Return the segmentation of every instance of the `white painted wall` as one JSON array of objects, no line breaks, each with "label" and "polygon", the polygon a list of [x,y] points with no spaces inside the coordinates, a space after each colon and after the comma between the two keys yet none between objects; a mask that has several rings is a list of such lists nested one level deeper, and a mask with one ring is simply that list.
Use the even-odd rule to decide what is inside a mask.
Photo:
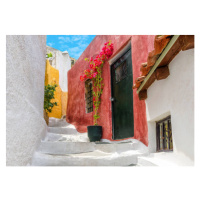
[{"label": "white painted wall", "polygon": [[46,61],[46,36],[20,36],[14,35],[16,36],[7,36],[6,39],[6,97],[7,104],[6,109],[6,163],[9,166],[15,166],[28,165],[31,161],[32,155],[40,141],[46,132],[46,124],[43,115],[44,89],[44,85]]},{"label": "white painted wall", "polygon": [[160,120],[169,115],[171,115],[172,130],[173,138],[173,154],[182,155],[188,158],[193,161],[194,159],[194,49],[189,50],[180,52],[169,65],[170,74],[167,79],[162,80],[154,82],[147,91],[146,108],[147,112],[147,116],[149,139],[149,148],[150,152],[156,152],[156,130],[155,121]]},{"label": "white painted wall", "polygon": [[52,66],[55,68],[59,70],[59,84],[63,92],[67,92],[68,90],[67,73],[71,68],[71,60],[69,55],[67,51],[63,52],[60,51],[51,47],[47,46],[47,53],[51,52],[53,54],[52,61]]}]

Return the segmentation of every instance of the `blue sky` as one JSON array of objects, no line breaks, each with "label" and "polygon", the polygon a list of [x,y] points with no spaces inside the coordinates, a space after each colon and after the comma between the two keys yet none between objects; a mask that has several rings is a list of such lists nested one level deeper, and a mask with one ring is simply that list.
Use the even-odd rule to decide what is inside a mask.
[{"label": "blue sky", "polygon": [[83,52],[93,39],[94,39],[95,35],[47,35],[47,39],[46,43],[47,45],[52,47],[61,51],[68,51],[69,55],[74,58],[77,59],[78,59]]}]

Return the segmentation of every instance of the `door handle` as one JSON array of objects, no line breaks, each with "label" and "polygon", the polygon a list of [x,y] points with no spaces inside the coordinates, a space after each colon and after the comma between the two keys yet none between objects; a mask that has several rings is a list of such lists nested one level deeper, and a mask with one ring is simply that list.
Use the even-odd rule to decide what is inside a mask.
[{"label": "door handle", "polygon": [[111,96],[110,101],[114,102],[114,100],[115,100],[113,96],[112,98]]}]

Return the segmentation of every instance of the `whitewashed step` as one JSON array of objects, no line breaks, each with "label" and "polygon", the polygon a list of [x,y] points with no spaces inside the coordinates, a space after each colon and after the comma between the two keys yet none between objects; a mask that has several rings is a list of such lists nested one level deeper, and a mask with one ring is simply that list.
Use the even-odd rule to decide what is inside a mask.
[{"label": "whitewashed step", "polygon": [[61,156],[59,155],[51,155],[45,154],[38,152],[35,153],[32,162],[32,166],[125,166],[137,164],[137,157],[143,153],[141,152],[136,150],[132,150],[124,152],[118,153],[117,152],[113,153],[106,153],[101,151],[95,150],[95,151],[87,153],[75,154],[70,154]]},{"label": "whitewashed step", "polygon": [[148,158],[144,157],[138,157],[138,164],[136,165],[141,166],[157,166],[155,163],[151,162]]},{"label": "whitewashed step", "polygon": [[77,134],[78,133],[76,129],[67,127],[47,127],[47,131],[52,133],[67,134]]},{"label": "whitewashed step", "polygon": [[69,142],[89,142],[89,139],[87,133],[83,133],[69,134],[64,134],[54,133],[48,132],[44,140],[45,141],[49,141],[54,142],[58,141]]},{"label": "whitewashed step", "polygon": [[105,143],[107,144],[103,143],[102,144],[100,143],[96,143],[96,150],[98,150],[109,153],[114,152],[118,152],[118,153],[130,150],[139,150],[148,151],[146,146],[145,146],[140,142],[136,140],[130,142],[114,143]]},{"label": "whitewashed step", "polygon": [[139,156],[138,159],[138,165],[143,166],[157,166],[161,167],[172,166],[194,166],[194,162],[186,156],[185,155],[181,153],[167,152],[159,152],[155,153],[152,153],[147,156]]},{"label": "whitewashed step", "polygon": [[60,119],[54,118],[50,117],[52,118],[49,118],[49,125],[47,126],[52,127],[62,127],[67,125],[71,125],[68,123],[67,124],[65,117],[64,119]]},{"label": "whitewashed step", "polygon": [[73,154],[81,153],[86,152],[91,152],[95,150],[95,143],[89,142],[48,142],[42,141],[38,149],[38,151],[43,153],[50,154],[58,155]]}]

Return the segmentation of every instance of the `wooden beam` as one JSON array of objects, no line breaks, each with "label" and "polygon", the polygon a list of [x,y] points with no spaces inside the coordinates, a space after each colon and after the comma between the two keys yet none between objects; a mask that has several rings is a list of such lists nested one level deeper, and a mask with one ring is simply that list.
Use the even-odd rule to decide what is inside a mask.
[{"label": "wooden beam", "polygon": [[185,35],[184,39],[183,40],[184,45],[182,49],[183,51],[194,48],[194,35]]},{"label": "wooden beam", "polygon": [[138,95],[139,97],[139,100],[145,100],[147,97],[147,90],[146,89],[141,91],[140,92]]},{"label": "wooden beam", "polygon": [[145,79],[140,86],[137,91],[137,94],[139,94],[141,90],[145,89],[143,88],[144,86],[155,71],[156,69],[167,54],[169,51],[173,46],[178,39],[180,35],[174,35],[166,47],[163,51],[154,65],[148,74]]},{"label": "wooden beam", "polygon": [[158,67],[155,71],[155,75],[157,80],[161,80],[167,78],[170,74],[168,65],[162,67]]}]

